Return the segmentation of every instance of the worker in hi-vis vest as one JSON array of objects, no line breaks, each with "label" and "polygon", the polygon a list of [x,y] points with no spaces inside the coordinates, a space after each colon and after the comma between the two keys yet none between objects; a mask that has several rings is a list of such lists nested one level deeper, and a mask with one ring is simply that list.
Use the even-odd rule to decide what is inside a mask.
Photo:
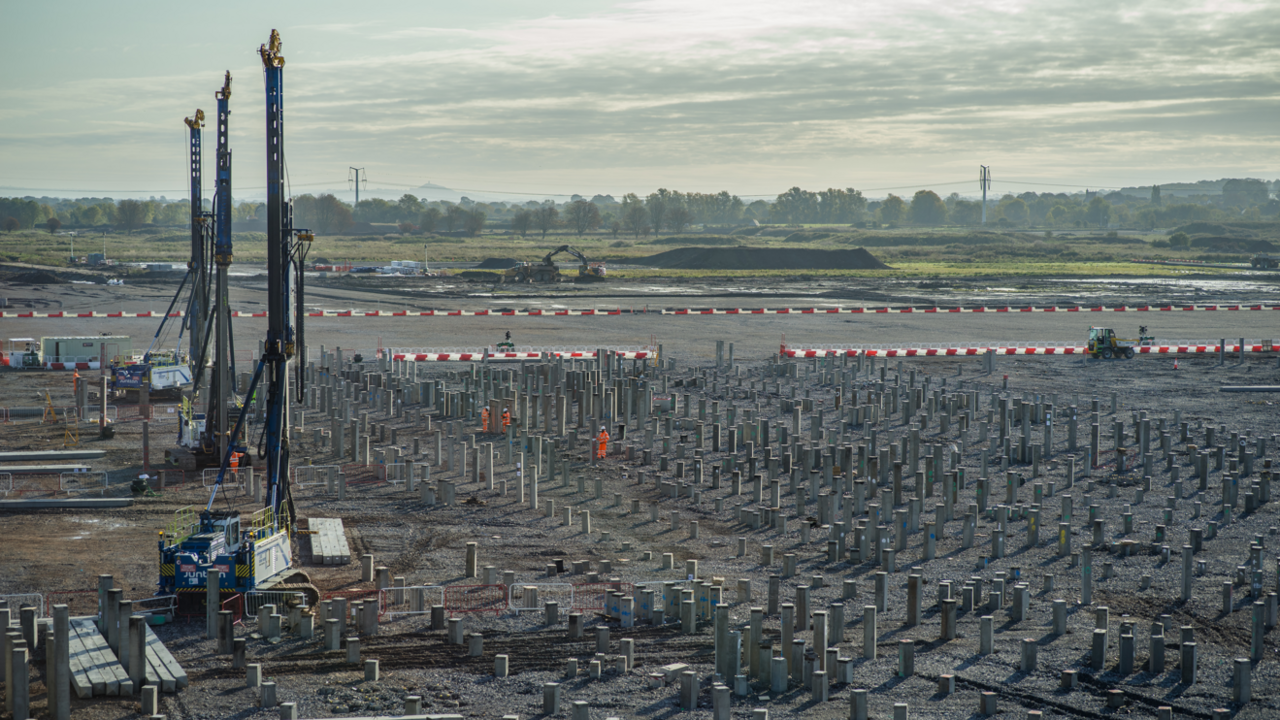
[{"label": "worker in hi-vis vest", "polygon": [[598,440],[597,458],[605,458],[607,450],[607,445],[609,441],[610,437],[605,427],[602,425]]}]

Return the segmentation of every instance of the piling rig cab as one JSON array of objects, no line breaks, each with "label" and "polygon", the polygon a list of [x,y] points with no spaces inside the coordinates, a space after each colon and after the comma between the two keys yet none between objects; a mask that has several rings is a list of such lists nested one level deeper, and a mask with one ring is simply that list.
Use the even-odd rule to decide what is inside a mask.
[{"label": "piling rig cab", "polygon": [[1090,327],[1087,347],[1087,351],[1090,357],[1106,359],[1119,358],[1129,359],[1133,358],[1136,352],[1135,348],[1149,346],[1153,343],[1154,338],[1147,334],[1147,326],[1140,326],[1140,339],[1124,339],[1117,337],[1113,329],[1096,327]]},{"label": "piling rig cab", "polygon": [[564,278],[553,258],[563,252],[571,255],[579,261],[578,273],[575,282],[600,282],[604,280],[606,270],[603,263],[589,261],[582,252],[567,245],[562,245],[548,253],[539,263],[521,263],[505,271],[503,277],[503,283],[556,283],[563,282]]},{"label": "piling rig cab", "polygon": [[319,593],[305,573],[294,570],[290,537],[287,518],[274,518],[272,507],[261,508],[245,520],[237,510],[204,510],[197,516],[190,506],[176,512],[168,527],[161,531],[159,542],[160,565],[159,594],[176,594],[179,615],[198,615],[203,613],[207,596],[207,576],[211,568],[220,570],[219,584],[221,600],[251,591],[273,591],[298,593],[311,608],[319,602]]}]

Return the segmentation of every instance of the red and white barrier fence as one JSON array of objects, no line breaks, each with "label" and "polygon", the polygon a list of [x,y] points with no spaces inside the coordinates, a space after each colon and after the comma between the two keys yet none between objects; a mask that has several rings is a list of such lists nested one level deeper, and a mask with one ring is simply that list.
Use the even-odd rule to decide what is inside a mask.
[{"label": "red and white barrier fence", "polygon": [[[364,311],[319,311],[306,314],[313,318],[390,318],[413,317],[518,317],[648,315],[673,316],[700,315],[792,315],[891,314],[936,314],[969,313],[974,314],[1074,312],[1099,313],[1111,312],[1238,311],[1280,311],[1280,305],[1248,304],[1231,305],[1139,306],[990,306],[966,307],[845,307],[767,308],[638,308],[542,310],[538,309],[508,310],[461,310],[391,311],[384,310]],[[55,312],[47,313],[0,311],[0,319],[91,318],[160,318],[164,313],[151,311],[106,313],[96,312]],[[232,311],[232,317],[245,318],[266,317],[267,313]],[[183,317],[181,311],[168,314],[172,318]]]},{"label": "red and white barrier fence", "polygon": [[[559,358],[563,359],[596,358],[599,348],[564,348],[537,347],[516,351],[498,351],[491,349],[464,349],[446,348],[434,349],[412,348],[391,348],[390,358],[394,360],[421,362],[454,361],[511,361]],[[603,349],[610,352],[623,359],[643,360],[657,357],[656,347],[608,347]]]},{"label": "red and white barrier fence", "polygon": [[[1036,343],[993,343],[939,344],[912,346],[895,346],[869,345],[827,349],[804,349],[782,346],[780,353],[783,357],[794,358],[857,357],[938,357],[983,355],[990,351],[997,355],[1087,355],[1087,346],[1069,343],[1040,342]],[[1166,341],[1162,340],[1133,348],[1136,354],[1188,354],[1217,353],[1220,347],[1216,341]],[[1243,353],[1271,353],[1280,344],[1280,340],[1246,340]],[[1240,343],[1227,343],[1224,350],[1228,353],[1240,353]]]}]

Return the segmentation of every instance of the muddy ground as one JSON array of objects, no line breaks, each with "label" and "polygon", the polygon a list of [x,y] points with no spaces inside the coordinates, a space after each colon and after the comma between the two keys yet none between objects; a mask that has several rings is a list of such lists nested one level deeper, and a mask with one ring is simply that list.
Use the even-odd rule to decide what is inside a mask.
[{"label": "muddy ground", "polygon": [[[1230,359],[1224,368],[1210,357],[1157,358],[1091,364],[1068,358],[1001,358],[995,375],[984,375],[978,360],[910,360],[900,365],[904,383],[911,370],[932,389],[980,391],[976,420],[984,419],[991,395],[1054,400],[1059,413],[1101,399],[1104,452],[1092,477],[1065,491],[1068,451],[1064,425],[1056,431],[1054,455],[1034,480],[1029,464],[1012,467],[1028,479],[1017,500],[1029,505],[1036,482],[1073,495],[1072,545],[1077,551],[1093,538],[1084,521],[1091,501],[1106,524],[1105,541],[1138,540],[1139,554],[1123,558],[1096,549],[1093,604],[1080,605],[1081,568],[1055,553],[1058,498],[1046,498],[1039,546],[1024,549],[1027,521],[1010,523],[1007,558],[979,567],[990,548],[993,519],[979,518],[974,548],[962,549],[959,520],[939,531],[936,560],[922,562],[923,536],[911,533],[889,579],[888,609],[878,617],[877,659],[862,660],[862,605],[872,601],[876,565],[845,560],[829,564],[824,531],[801,544],[800,524],[816,507],[797,508],[783,481],[787,532],[751,529],[737,520],[736,507],[752,505],[749,486],[740,497],[704,482],[700,501],[661,497],[656,482],[674,475],[616,455],[593,467],[585,462],[583,442],[560,454],[571,461],[572,484],[542,483],[539,498],[559,508],[555,519],[521,505],[513,485],[506,496],[463,481],[455,507],[428,507],[400,486],[377,483],[355,485],[342,503],[313,486],[296,489],[299,516],[343,518],[354,564],[330,568],[306,564],[306,542],[298,558],[323,591],[360,595],[358,556],[367,552],[410,585],[462,584],[465,542],[480,543],[480,563],[515,572],[516,584],[586,581],[578,575],[545,578],[545,565],[556,560],[612,560],[612,576],[629,583],[683,579],[683,560],[698,559],[700,577],[724,577],[733,628],[745,630],[750,607],[764,604],[769,575],[781,572],[783,552],[797,554],[798,574],[781,582],[783,603],[820,574],[823,587],[811,591],[814,610],[841,600],[843,580],[855,580],[859,595],[845,604],[846,629],[839,655],[855,657],[854,684],[832,686],[830,703],[817,703],[798,685],[776,696],[757,683],[748,698],[734,698],[733,715],[744,719],[754,707],[790,717],[844,718],[853,687],[870,690],[871,717],[890,717],[893,703],[908,702],[912,717],[972,717],[982,690],[999,692],[1000,718],[1021,718],[1032,708],[1060,717],[1156,716],[1157,706],[1172,706],[1176,717],[1203,717],[1222,706],[1244,719],[1280,714],[1280,638],[1272,628],[1252,675],[1253,702],[1241,709],[1230,705],[1232,658],[1248,655],[1250,598],[1236,585],[1233,612],[1221,614],[1222,586],[1247,559],[1249,541],[1264,543],[1264,591],[1276,591],[1276,501],[1226,522],[1196,559],[1207,562],[1190,602],[1177,601],[1181,564],[1176,558],[1191,529],[1216,519],[1221,473],[1213,472],[1206,492],[1197,493],[1175,429],[1174,452],[1188,496],[1176,501],[1167,541],[1176,559],[1165,563],[1151,544],[1172,487],[1161,455],[1144,502],[1134,502],[1141,474],[1116,475],[1110,421],[1124,420],[1131,442],[1134,411],[1172,422],[1177,410],[1201,446],[1207,425],[1268,438],[1266,459],[1277,460],[1278,395],[1218,393],[1220,384],[1280,384],[1275,355]],[[708,717],[714,640],[708,625],[689,637],[673,626],[611,627],[610,668],[622,637],[635,639],[635,669],[591,680],[585,670],[596,649],[591,627],[583,641],[569,641],[562,612],[559,626],[543,627],[541,613],[513,615],[466,614],[465,628],[485,635],[484,656],[473,659],[415,617],[388,621],[363,644],[363,656],[382,661],[382,680],[368,683],[342,652],[325,653],[314,643],[291,638],[277,645],[250,638],[249,655],[304,717],[398,714],[405,695],[422,695],[425,712],[459,712],[468,717],[539,716],[544,682],[562,682],[564,718],[572,699],[591,703],[591,717]],[[670,385],[707,373],[713,387],[674,390],[704,399],[776,419],[793,388],[830,408],[839,389],[813,362],[800,364],[794,385],[765,374],[782,332],[793,343],[1076,338],[1093,318],[1037,315],[957,316],[706,318],[458,318],[315,322],[308,326],[309,342],[352,349],[496,342],[502,329],[531,345],[635,344],[656,335],[677,368],[666,376]],[[151,595],[156,578],[156,531],[178,507],[206,504],[209,493],[194,476],[121,510],[0,513],[0,594],[89,590],[97,574],[111,573],[130,599]],[[202,635],[203,624],[178,622],[160,631],[192,678],[191,688],[162,699],[162,711],[175,719],[276,717]],[[980,576],[988,590],[997,573],[1016,569],[1031,586],[1031,618],[1015,623],[1005,608],[995,611],[996,653],[978,654],[979,612],[960,613],[958,639],[940,643],[937,583]],[[1108,315],[1171,337],[1255,336],[1276,323],[1255,312]],[[128,483],[141,473],[141,427],[123,403],[115,440],[97,440],[91,427],[81,432],[81,446],[106,449],[111,494],[127,494]],[[46,287],[43,302],[93,308],[157,309],[169,288],[75,286]],[[1095,606],[1110,607],[1110,633],[1119,636],[1122,620],[1135,622],[1135,671],[1120,675],[1114,638],[1104,672],[1087,667]],[[154,332],[154,320],[5,320],[5,335],[90,334],[109,329],[143,338]],[[48,388],[57,406],[70,405],[70,379],[65,374],[0,372],[0,406],[38,406],[36,392]],[[702,682],[701,707],[693,713],[678,710],[675,688],[650,689],[645,674],[671,662],[690,663]],[[0,450],[62,447],[65,428],[32,422],[1,427]],[[1164,674],[1145,673],[1149,624],[1163,613],[1173,616]],[[372,412],[371,421],[397,429],[397,445],[411,454],[413,436],[423,439],[420,462],[434,463],[434,438],[418,424]],[[1200,652],[1199,681],[1181,685],[1177,668],[1177,626],[1193,626]],[[133,718],[136,699],[75,701],[73,718]],[[915,564],[926,580],[921,624],[904,628],[907,569]],[[969,439],[960,461],[969,479],[961,504],[974,503],[984,444]],[[311,443],[309,431],[295,439],[294,456],[319,464],[350,463]],[[173,426],[163,405],[150,427],[153,459],[158,461]],[[714,370],[715,339],[735,341],[740,371]],[[870,427],[841,427],[827,411],[825,432],[854,444],[867,441]],[[896,677],[898,643],[915,641],[915,677]],[[1069,601],[1068,635],[1049,633],[1051,600]],[[1020,673],[1018,644],[1028,636],[1039,644],[1038,668]],[[559,523],[565,505],[592,513],[592,533]],[[960,446],[955,426],[943,436],[935,422],[925,433],[928,442]],[[1123,302],[1189,295],[1163,285],[1146,296],[1135,289]],[[1267,303],[1265,290],[1223,289],[1219,296]],[[880,376],[879,367],[856,376],[861,403]],[[1070,693],[1058,689],[1063,669],[1080,670],[1081,686]],[[939,674],[956,674],[957,693],[944,697],[935,692]],[[265,320],[239,322],[246,346],[262,333]],[[43,713],[43,669],[33,671],[33,707]],[[493,678],[493,656],[510,655],[511,677]],[[897,442],[906,429],[898,415],[877,442]],[[1123,708],[1106,708],[1104,692],[1118,687],[1126,694]],[[453,384],[454,367],[436,366],[421,371]],[[737,579],[752,579],[752,601],[737,598]],[[580,659],[581,675],[563,679],[566,658]],[[235,296],[246,303],[259,296],[248,279]],[[496,478],[514,483],[514,468],[499,461]],[[776,549],[772,567],[760,565],[762,545]],[[249,510],[252,503],[233,490],[226,502]],[[52,489],[37,477],[27,489],[32,497]],[[777,615],[765,619],[766,638],[780,633]],[[306,426],[328,427],[318,412],[310,411]],[[1123,534],[1125,506],[1133,513],[1134,531]],[[678,569],[662,571],[662,554],[672,553]],[[592,305],[541,295],[536,302]],[[375,295],[361,293],[341,299],[368,304]],[[1055,575],[1055,590],[1042,592],[1044,574]],[[922,520],[932,519],[933,498],[925,498]],[[1104,562],[1113,563],[1115,577],[1100,580]],[[689,539],[688,521],[699,521],[699,539]],[[457,477],[433,467],[433,482]],[[899,363],[887,366],[888,383],[898,377]],[[649,506],[657,503],[661,521],[650,522]],[[725,457],[707,449],[708,467]],[[1117,416],[1110,415],[1110,393],[1117,393]],[[746,538],[746,555],[737,557],[738,537]],[[631,499],[641,500],[641,514],[630,514]],[[921,491],[909,477],[905,496]],[[604,499],[590,492],[600,477]],[[854,372],[841,363],[825,372]],[[450,307],[472,301],[449,296]],[[588,612],[589,625],[607,622]]]}]

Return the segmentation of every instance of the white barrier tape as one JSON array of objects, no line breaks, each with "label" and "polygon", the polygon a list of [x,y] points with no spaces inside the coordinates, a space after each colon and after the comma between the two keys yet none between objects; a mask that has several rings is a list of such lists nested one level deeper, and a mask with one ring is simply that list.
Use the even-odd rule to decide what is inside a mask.
[{"label": "white barrier tape", "polygon": [[[497,360],[538,359],[543,356],[568,359],[575,358],[595,358],[598,353],[577,351],[567,352],[539,352],[491,353],[486,356],[484,351],[478,352],[426,353],[400,353],[391,355],[391,360],[422,362],[455,361],[470,361]],[[618,357],[624,359],[642,360],[653,357],[657,354],[647,351],[621,351],[613,353]]]},{"label": "white barrier tape", "polygon": [[[998,355],[1086,355],[1088,349],[1084,346],[1015,346],[1003,347],[988,346],[982,347],[857,348],[837,349],[782,349],[782,356],[790,358],[856,357],[860,355],[870,357],[920,357],[979,356],[991,351]],[[1214,353],[1219,351],[1219,346],[1215,344],[1199,345],[1158,345],[1134,347],[1135,354],[1183,354]],[[1273,342],[1244,346],[1244,351],[1250,353],[1272,352],[1274,347],[1280,347],[1280,339]],[[1239,353],[1241,347],[1238,343],[1225,345],[1225,353]]]},{"label": "white barrier tape", "polygon": [[[520,310],[440,310],[414,311],[325,311],[306,313],[307,317],[318,318],[473,317],[525,317],[651,315],[672,316],[697,315],[754,315],[899,314],[1002,313],[1097,312],[1250,311],[1280,310],[1280,305],[1255,305],[1123,306],[1067,306],[937,307],[851,307],[809,308],[689,308],[642,309]],[[91,318],[161,318],[165,313],[150,311],[131,313],[68,312],[25,313],[0,311],[0,319]],[[232,318],[259,318],[268,316],[266,312],[250,312],[232,311]],[[183,312],[169,313],[170,318],[182,318]]]}]

